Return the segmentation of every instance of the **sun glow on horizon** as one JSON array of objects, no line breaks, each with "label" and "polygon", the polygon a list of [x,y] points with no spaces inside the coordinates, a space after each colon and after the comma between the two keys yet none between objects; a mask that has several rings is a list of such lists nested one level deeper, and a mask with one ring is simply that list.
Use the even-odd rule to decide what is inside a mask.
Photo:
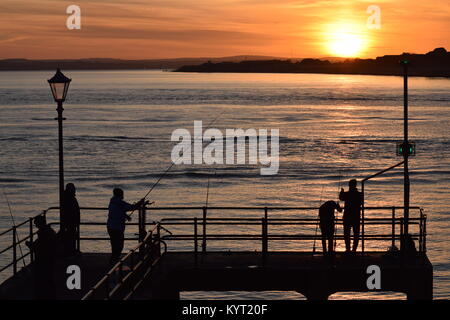
[{"label": "sun glow on horizon", "polygon": [[368,49],[368,41],[361,28],[361,27],[355,24],[343,23],[336,23],[338,24],[328,25],[325,34],[325,43],[326,51],[333,56],[344,57],[358,57],[362,53]]}]

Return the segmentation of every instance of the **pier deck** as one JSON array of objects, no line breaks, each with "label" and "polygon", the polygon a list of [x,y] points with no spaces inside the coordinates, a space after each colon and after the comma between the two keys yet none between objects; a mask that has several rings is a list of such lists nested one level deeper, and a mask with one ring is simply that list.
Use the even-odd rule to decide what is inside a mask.
[{"label": "pier deck", "polygon": [[[57,299],[66,300],[80,300],[87,291],[98,282],[103,275],[109,270],[109,260],[110,254],[104,253],[84,253],[74,258],[66,259],[58,259],[55,266],[54,279]],[[0,286],[0,299],[17,300],[33,300],[33,281],[32,266],[28,265],[27,267],[23,268],[14,276],[3,282]],[[68,276],[66,273],[67,267],[71,265],[78,265],[81,270],[81,290],[68,290],[66,286],[66,280]]]},{"label": "pier deck", "polygon": [[[163,254],[159,262],[135,294],[133,299],[179,299],[180,291],[267,291],[271,290],[296,291],[310,299],[325,299],[334,292],[353,291],[369,291],[366,285],[367,276],[366,270],[368,265],[378,265],[381,269],[381,283],[382,291],[391,291],[407,293],[408,299],[432,299],[432,266],[426,255],[411,259],[391,259],[383,257],[384,253],[366,251],[365,255],[337,253],[334,259],[324,255],[299,252],[273,252],[265,254],[258,252],[211,252],[195,254],[191,252],[168,252]],[[81,299],[108,270],[109,254],[95,253],[85,253],[75,258],[58,260],[55,272],[57,299]],[[33,299],[32,274],[28,266],[0,286],[1,299]],[[69,290],[65,287],[66,267],[72,264],[79,265],[82,271],[82,290]]]},{"label": "pier deck", "polygon": [[297,291],[309,299],[325,299],[333,293],[347,291],[369,291],[366,284],[369,275],[366,271],[369,265],[378,265],[381,270],[381,291],[392,291],[406,293],[409,299],[432,299],[432,265],[426,256],[416,257],[411,259],[391,258],[384,257],[384,253],[375,252],[362,254],[354,254],[337,253],[334,258],[327,256],[302,252],[272,252],[265,254],[258,252],[210,252],[196,255],[188,252],[171,252],[164,255],[159,265],[154,271],[154,276],[150,276],[137,293],[135,298],[144,299],[149,298],[153,299],[178,298],[181,291],[268,291],[272,290],[287,291]]}]

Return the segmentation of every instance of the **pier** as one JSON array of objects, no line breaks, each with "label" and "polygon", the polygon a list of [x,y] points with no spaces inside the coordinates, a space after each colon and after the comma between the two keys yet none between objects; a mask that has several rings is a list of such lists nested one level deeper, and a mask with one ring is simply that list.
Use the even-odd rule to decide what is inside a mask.
[{"label": "pier", "polygon": [[[312,241],[321,241],[320,234],[314,233],[318,218],[294,218],[317,212],[318,208],[290,207],[142,207],[138,213],[138,223],[131,223],[128,228],[137,229],[136,237],[125,239],[137,243],[112,269],[108,268],[109,253],[96,251],[94,246],[88,245],[91,250],[71,259],[58,259],[55,272],[57,299],[103,299],[108,300],[179,299],[182,291],[297,291],[310,300],[324,300],[336,292],[370,291],[366,283],[368,277],[367,266],[376,265],[381,269],[381,290],[405,293],[408,299],[417,300],[432,299],[433,289],[433,275],[432,266],[426,254],[426,216],[420,207],[410,207],[409,232],[417,246],[417,252],[409,256],[400,251],[387,254],[387,246],[399,246],[404,233],[403,207],[364,207],[366,215],[361,222],[361,251],[351,254],[339,251],[333,256],[322,255],[321,249],[314,252],[310,248]],[[0,254],[9,254],[12,260],[0,269],[0,273],[10,272],[11,276],[0,285],[0,299],[32,299],[32,272],[33,254],[22,244],[22,254],[17,246],[37,236],[31,219],[0,234],[0,238],[10,237],[12,244],[1,249]],[[82,222],[80,228],[80,244],[110,240],[106,235],[104,222]],[[74,264],[81,267],[81,290],[69,290],[66,286],[66,267]],[[217,250],[217,243],[226,248],[226,243],[236,241],[240,244],[235,251]],[[82,208],[82,217],[90,211],[104,211],[108,208]],[[41,213],[50,217],[54,213],[58,213],[59,208],[53,207]],[[83,231],[89,227],[98,226],[95,237]],[[155,215],[168,217],[156,222],[147,220]],[[336,219],[338,230],[342,230],[342,219]],[[337,232],[337,242],[343,242],[342,232]],[[237,217],[239,212],[247,213],[248,218]],[[285,243],[289,243],[289,249],[283,249]],[[54,228],[59,222],[51,222]]]}]

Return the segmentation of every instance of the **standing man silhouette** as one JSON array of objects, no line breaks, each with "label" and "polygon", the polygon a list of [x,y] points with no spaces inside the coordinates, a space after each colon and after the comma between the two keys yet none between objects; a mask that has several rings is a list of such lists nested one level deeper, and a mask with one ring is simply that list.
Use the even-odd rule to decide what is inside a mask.
[{"label": "standing man silhouette", "polygon": [[110,265],[112,266],[118,262],[124,246],[124,240],[125,222],[131,220],[131,217],[126,213],[129,211],[135,210],[145,203],[144,198],[134,205],[128,203],[123,200],[124,196],[124,191],[118,187],[113,190],[113,196],[110,201],[108,209],[109,209],[107,224],[107,230],[110,237],[111,249],[112,252],[110,260]]},{"label": "standing man silhouette", "polygon": [[64,191],[62,205],[61,228],[63,240],[64,252],[64,256],[72,256],[79,252],[79,248],[77,248],[78,239],[79,235],[80,217],[80,208],[78,202],[76,198],[76,189],[74,183],[68,183]]},{"label": "standing man silhouette", "polygon": [[340,200],[345,201],[344,212],[343,216],[344,226],[344,235],[346,250],[346,252],[350,252],[350,237],[351,229],[353,229],[354,240],[353,243],[352,251],[356,252],[358,245],[359,240],[360,224],[360,217],[362,201],[362,193],[357,190],[357,183],[356,179],[349,180],[349,191],[345,192],[342,187],[339,197]]}]

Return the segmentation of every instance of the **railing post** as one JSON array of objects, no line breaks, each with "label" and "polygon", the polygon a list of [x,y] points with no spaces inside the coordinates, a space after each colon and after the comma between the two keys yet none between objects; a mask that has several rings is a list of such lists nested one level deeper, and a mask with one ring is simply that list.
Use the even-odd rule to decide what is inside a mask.
[{"label": "railing post", "polygon": [[[138,210],[138,243],[141,243],[143,239],[142,236],[142,207],[139,207]],[[145,253],[144,254],[143,246],[139,246],[139,260],[140,258],[141,260]]]},{"label": "railing post", "polygon": [[423,229],[423,253],[426,253],[426,238],[427,234],[426,229],[426,225],[427,215],[425,214],[424,213]]},{"label": "railing post", "polygon": [[262,252],[264,257],[267,254],[268,250],[268,246],[267,231],[268,233],[267,226],[267,218],[263,217],[265,218],[262,218]]},{"label": "railing post", "polygon": [[12,228],[13,234],[13,274],[15,275],[17,272],[17,240],[17,233],[16,226],[13,226],[13,230]]},{"label": "railing post", "polygon": [[392,247],[396,246],[395,245],[395,207],[392,207]]},{"label": "railing post", "polygon": [[146,219],[146,210],[145,205],[143,205],[139,207],[138,212],[139,218],[138,216],[139,239],[139,243],[143,241],[146,235],[145,227]]},{"label": "railing post", "polygon": [[157,256],[160,257],[161,255],[161,226],[159,222],[157,225],[157,229],[156,240],[158,244],[158,249]]},{"label": "railing post", "polygon": [[[146,236],[145,224],[146,222],[146,210],[145,203],[144,205],[140,206],[138,210],[138,214],[139,218],[138,219],[138,234],[139,232],[138,242],[141,243],[143,242]],[[141,259],[145,254],[145,244],[139,247],[139,253]]]},{"label": "railing post", "polygon": [[109,289],[110,277],[112,276],[108,276],[107,279],[105,287],[105,292],[106,290],[105,294],[106,298],[104,299],[109,300],[110,300],[110,287]]},{"label": "railing post", "polygon": [[401,218],[400,221],[400,246],[401,250],[404,250],[404,241],[405,243],[404,234],[404,218]]},{"label": "railing post", "polygon": [[197,217],[194,217],[194,249],[195,255],[197,258],[198,248],[198,226]]},{"label": "railing post", "polygon": [[80,230],[81,224],[80,222],[76,228],[76,250],[79,252],[81,252],[80,241]]},{"label": "railing post", "polygon": [[132,253],[130,256],[130,267],[131,271],[134,271],[135,261],[134,262],[135,258],[135,251],[133,248]]},{"label": "railing post", "polygon": [[123,279],[124,275],[123,270],[123,263],[124,262],[120,261],[119,266],[119,282],[122,283],[123,283]]},{"label": "railing post", "polygon": [[[33,243],[34,238],[33,231],[33,218],[29,218],[29,239],[30,243]],[[30,249],[30,263],[33,263],[34,261],[34,251],[32,249],[32,245]]]},{"label": "railing post", "polygon": [[423,223],[422,225],[423,219],[423,213],[421,208],[419,211],[420,215],[419,216],[419,252],[422,252],[423,231]]},{"label": "railing post", "polygon": [[364,201],[365,203],[364,186],[364,179],[361,184],[362,199],[361,220],[362,218],[361,233],[361,238],[362,252],[364,255],[365,247],[365,228],[364,230],[365,224],[365,206]]},{"label": "railing post", "polygon": [[404,236],[404,217],[401,217],[400,220],[400,253],[402,258],[402,262],[403,264],[403,259],[405,255],[405,240],[406,240]]},{"label": "railing post", "polygon": [[207,208],[205,207],[203,207],[203,232],[202,237],[203,235],[202,244],[202,252],[205,253],[206,253],[206,224]]},{"label": "railing post", "polygon": [[263,253],[267,253],[268,251],[268,209],[266,206],[264,209],[263,232]]}]

